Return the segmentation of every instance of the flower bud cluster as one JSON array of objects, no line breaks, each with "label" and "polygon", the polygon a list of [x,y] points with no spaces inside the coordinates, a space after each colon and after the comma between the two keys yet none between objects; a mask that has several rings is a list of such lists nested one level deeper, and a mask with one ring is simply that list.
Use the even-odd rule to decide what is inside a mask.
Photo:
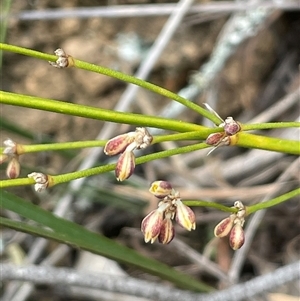
[{"label": "flower bud cluster", "polygon": [[220,128],[221,126],[224,130],[224,132],[219,132],[210,134],[207,138],[205,142],[209,145],[214,146],[214,147],[209,153],[209,154],[215,149],[218,147],[223,146],[235,145],[237,142],[237,134],[240,130],[241,132],[241,127],[239,123],[235,121],[232,117],[227,117],[224,122],[219,125]]},{"label": "flower bud cluster", "polygon": [[34,188],[36,192],[41,192],[47,188],[48,186],[49,188],[49,176],[45,174],[37,172],[33,172],[33,173],[28,174],[28,178],[32,178],[35,182]]},{"label": "flower bud cluster", "polygon": [[141,231],[143,231],[145,243],[149,242],[153,243],[156,239],[163,244],[168,244],[174,239],[175,232],[172,220],[175,220],[182,227],[189,231],[196,229],[195,216],[193,211],[187,206],[183,204],[180,198],[179,192],[175,191],[170,183],[166,181],[156,181],[152,183],[149,191],[159,199],[158,208],[149,213],[143,220],[141,224]]},{"label": "flower bud cluster", "polygon": [[10,139],[8,139],[4,141],[4,143],[5,147],[2,154],[0,154],[0,164],[1,164],[7,161],[8,162],[6,170],[6,174],[8,178],[13,179],[17,178],[20,174],[21,168],[19,160],[19,156],[17,151],[18,147],[17,143]]},{"label": "flower bud cluster", "polygon": [[237,212],[224,219],[218,224],[217,225],[214,230],[214,235],[217,237],[221,238],[226,236],[229,235],[229,241],[230,247],[234,250],[240,249],[243,245],[245,240],[245,237],[243,227],[245,220],[246,210],[244,205],[240,201],[236,201],[234,204],[234,208],[236,208],[239,210]]},{"label": "flower bud cluster", "polygon": [[54,52],[58,57],[59,58],[55,61],[57,62],[49,62],[53,67],[60,68],[65,68],[74,66],[74,61],[73,57],[67,54],[66,54],[64,50],[60,48],[59,48],[54,51]]},{"label": "flower bud cluster", "polygon": [[104,153],[109,156],[121,154],[117,162],[115,170],[115,174],[118,181],[122,181],[128,178],[133,174],[135,167],[135,156],[133,151],[137,149],[143,149],[150,145],[153,139],[153,138],[149,133],[146,128],[139,127],[133,132],[129,132],[115,137],[109,140],[106,144],[104,148]]}]

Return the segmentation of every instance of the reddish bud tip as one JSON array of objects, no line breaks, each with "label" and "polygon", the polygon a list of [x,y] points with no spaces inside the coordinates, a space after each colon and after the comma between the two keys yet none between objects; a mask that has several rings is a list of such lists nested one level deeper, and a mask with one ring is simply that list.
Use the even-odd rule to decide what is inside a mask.
[{"label": "reddish bud tip", "polygon": [[166,196],[171,194],[172,190],[172,186],[169,182],[165,181],[156,181],[152,183],[150,188],[149,190],[152,194],[158,198],[162,198],[166,197]]},{"label": "reddish bud tip", "polygon": [[7,177],[11,179],[14,179],[18,177],[20,173],[21,167],[18,159],[15,155],[14,157],[12,157],[7,166],[6,173]]},{"label": "reddish bud tip", "polygon": [[232,117],[228,117],[225,119],[224,126],[224,130],[226,134],[226,135],[231,136],[237,134],[241,129],[241,127],[239,123],[235,121]]}]

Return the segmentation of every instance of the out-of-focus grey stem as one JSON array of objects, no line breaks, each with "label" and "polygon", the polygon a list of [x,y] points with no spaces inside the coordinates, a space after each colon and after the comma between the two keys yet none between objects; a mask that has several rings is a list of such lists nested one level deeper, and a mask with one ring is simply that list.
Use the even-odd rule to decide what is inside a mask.
[{"label": "out-of-focus grey stem", "polygon": [[[78,18],[89,18],[93,17],[112,18],[117,18],[122,17],[122,18],[170,15],[172,13],[179,10],[175,3],[171,3],[167,4],[156,4],[134,5],[114,5],[103,7],[87,7],[67,9],[53,9],[41,10],[23,11],[19,13],[9,15],[10,18],[15,18],[21,20],[44,20],[55,19]],[[248,3],[243,4],[232,1],[210,1],[212,2],[198,4],[191,7],[188,11],[190,13],[209,13],[222,12],[229,13],[253,9],[254,4]],[[259,4],[260,7],[268,9],[295,10],[300,10],[299,4],[295,1],[266,1]]]},{"label": "out-of-focus grey stem", "polygon": [[148,298],[160,301],[237,301],[253,297],[258,294],[266,292],[281,285],[300,278],[300,268],[299,270],[300,261],[298,261],[277,269],[273,272],[256,278],[241,284],[235,285],[228,289],[208,294],[200,294],[192,293],[161,285],[157,283],[152,283],[136,279],[128,276],[124,277],[107,275],[98,273],[96,274],[79,273],[71,269],[40,266],[16,266],[9,264],[2,264],[2,280],[12,280],[31,281],[40,284],[61,285],[65,285],[94,288]]}]

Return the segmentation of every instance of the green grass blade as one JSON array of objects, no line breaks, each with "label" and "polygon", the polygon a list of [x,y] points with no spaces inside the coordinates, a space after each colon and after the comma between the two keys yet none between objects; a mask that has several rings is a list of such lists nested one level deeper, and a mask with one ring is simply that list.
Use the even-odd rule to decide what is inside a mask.
[{"label": "green grass blade", "polygon": [[32,233],[30,234],[45,236],[46,233],[50,237],[63,243],[67,243],[89,251],[126,264],[132,265],[151,274],[158,276],[169,281],[182,288],[197,291],[210,291],[212,288],[182,273],[177,271],[172,268],[153,259],[148,258],[141,255],[135,251],[119,244],[99,234],[92,232],[77,224],[67,220],[58,217],[49,212],[10,193],[2,190],[1,193],[1,207],[13,211],[26,218],[34,221],[42,225],[50,228],[54,231],[52,234],[49,232],[45,233],[42,228],[35,227],[34,231],[29,231],[29,226],[25,229],[23,223],[18,230]]}]

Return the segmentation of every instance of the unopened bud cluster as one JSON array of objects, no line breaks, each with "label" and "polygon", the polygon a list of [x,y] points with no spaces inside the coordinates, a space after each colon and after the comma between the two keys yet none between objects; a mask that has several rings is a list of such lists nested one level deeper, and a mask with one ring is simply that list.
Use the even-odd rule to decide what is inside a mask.
[{"label": "unopened bud cluster", "polygon": [[122,181],[128,178],[133,174],[135,167],[135,156],[133,151],[137,149],[143,149],[150,145],[153,139],[153,138],[149,133],[146,128],[140,127],[136,128],[135,132],[129,132],[115,137],[109,140],[106,144],[104,148],[104,153],[109,156],[121,154],[117,162],[115,170],[115,174],[118,181]]},{"label": "unopened bud cluster", "polygon": [[241,127],[239,123],[235,121],[232,117],[227,117],[224,122],[219,125],[220,128],[221,126],[224,130],[224,132],[219,132],[210,134],[207,138],[206,140],[206,144],[214,146],[213,150],[218,147],[223,146],[235,145],[237,142],[237,135],[236,135],[240,130],[241,132]]},{"label": "unopened bud cluster", "polygon": [[74,61],[71,55],[66,54],[64,50],[60,48],[59,48],[54,51],[54,52],[58,57],[59,58],[55,61],[57,62],[49,62],[53,67],[60,68],[64,68],[71,67],[74,65]]},{"label": "unopened bud cluster", "polygon": [[196,229],[195,216],[193,211],[181,201],[179,193],[173,189],[171,184],[166,181],[156,181],[152,183],[149,191],[159,199],[158,208],[149,213],[143,220],[141,224],[141,231],[143,231],[145,243],[149,242],[153,243],[157,238],[160,243],[166,244],[170,243],[174,237],[175,233],[173,222],[174,218],[179,225],[189,231]]},{"label": "unopened bud cluster", "polygon": [[240,249],[243,245],[245,240],[245,237],[243,227],[245,220],[246,211],[245,207],[240,201],[236,201],[234,204],[234,208],[236,208],[239,210],[237,212],[224,219],[215,227],[214,231],[214,235],[217,237],[221,238],[226,236],[229,235],[229,241],[230,247],[234,250]]},{"label": "unopened bud cluster", "polygon": [[2,154],[0,154],[0,164],[5,163],[3,162],[8,162],[6,170],[6,174],[8,178],[13,179],[17,178],[20,174],[21,168],[19,160],[18,150],[18,146],[17,143],[10,139],[8,139],[4,141],[4,143],[5,147]]}]

